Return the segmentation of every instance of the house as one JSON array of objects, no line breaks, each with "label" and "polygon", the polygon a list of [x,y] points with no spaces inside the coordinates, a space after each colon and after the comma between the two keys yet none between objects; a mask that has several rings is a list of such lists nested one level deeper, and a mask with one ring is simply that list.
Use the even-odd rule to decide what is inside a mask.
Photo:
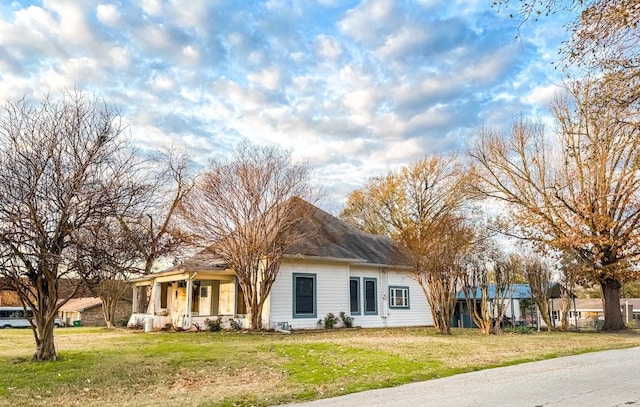
[{"label": "house", "polygon": [[[604,319],[603,300],[600,298],[573,298],[568,317],[569,328],[588,329],[596,329],[600,328]],[[620,298],[620,308],[622,312],[623,321],[628,324],[640,325],[640,298]],[[555,298],[551,300],[550,311],[552,315],[552,321],[557,327],[561,319],[561,300]]]},{"label": "house", "polygon": [[[531,324],[537,322],[537,314],[535,311],[535,305],[532,298],[530,286],[527,284],[513,284],[507,291],[504,296],[505,300],[504,306],[506,307],[504,316],[510,320],[515,324]],[[473,321],[470,310],[467,304],[466,297],[464,292],[459,292],[453,319],[452,326],[455,327],[475,328],[477,327]],[[487,293],[490,304],[496,301],[496,289],[495,285],[489,285],[487,289]],[[476,299],[480,298],[479,288],[476,294]]]},{"label": "house", "polygon": [[[318,328],[318,321],[330,313],[337,316],[341,311],[353,317],[355,326],[370,327],[415,326],[433,325],[431,312],[422,290],[413,278],[410,257],[402,247],[386,236],[366,234],[303,200],[295,197],[292,201],[305,214],[298,227],[305,231],[302,238],[286,250],[278,273],[263,309],[262,322],[264,328],[291,327],[295,329]],[[155,329],[171,324],[188,330],[196,324],[202,326],[205,320],[221,316],[225,319],[238,318],[246,326],[243,296],[235,275],[222,260],[215,257],[210,250],[205,250],[176,267],[135,280],[133,312],[129,324],[151,323]]]},{"label": "house", "polygon": [[[102,309],[102,300],[98,297],[83,297],[81,298],[72,298],[58,310],[58,317],[63,321],[66,326],[76,326],[80,325],[89,326],[106,326]],[[116,315],[116,321],[129,317],[131,309],[131,302],[122,300],[117,306]]]}]

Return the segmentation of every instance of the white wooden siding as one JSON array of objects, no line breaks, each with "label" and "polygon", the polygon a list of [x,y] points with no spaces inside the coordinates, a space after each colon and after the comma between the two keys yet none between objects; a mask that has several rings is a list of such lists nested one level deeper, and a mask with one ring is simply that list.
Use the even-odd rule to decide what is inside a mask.
[{"label": "white wooden siding", "polygon": [[[270,297],[265,307],[263,322],[272,328],[276,327],[277,323],[286,322],[295,329],[318,328],[318,320],[323,319],[329,312],[337,316],[342,312],[350,313],[349,281],[352,276],[360,279],[360,310],[364,310],[364,291],[363,278],[375,278],[377,285],[377,315],[353,315],[355,326],[370,327],[433,326],[433,319],[427,302],[421,289],[409,273],[395,270],[382,271],[379,267],[365,266],[350,266],[344,263],[314,262],[300,262],[283,262],[272,288]],[[294,273],[312,274],[316,275],[316,316],[308,318],[293,318],[293,277]],[[389,309],[388,304],[389,286],[409,287],[409,309]]]},{"label": "white wooden siding", "polygon": [[[301,262],[284,262],[272,287],[270,298],[270,306],[271,314],[269,324],[274,328],[277,323],[286,322],[295,329],[303,329],[318,328],[318,319],[323,319],[329,312],[337,316],[342,311],[349,313],[349,276],[348,267],[345,263]],[[293,318],[293,277],[294,273],[316,274],[316,316],[307,318]]]},{"label": "white wooden siding", "polygon": [[388,285],[386,289],[385,296],[389,296],[388,286],[394,286],[409,287],[409,309],[395,308],[388,308],[387,326],[391,327],[408,326],[433,326],[433,318],[430,308],[422,290],[410,273],[391,270],[387,272],[388,278]]},{"label": "white wooden siding", "polygon": [[[378,315],[372,315],[353,315],[355,326],[370,327],[391,327],[414,326],[433,326],[433,320],[428,303],[421,289],[410,273],[391,269],[384,271],[378,268],[362,266],[353,266],[350,270],[350,277],[358,277],[360,282],[361,311],[364,305],[364,293],[363,278],[375,278],[377,282],[377,289]],[[389,286],[409,287],[409,309],[389,308]]]}]

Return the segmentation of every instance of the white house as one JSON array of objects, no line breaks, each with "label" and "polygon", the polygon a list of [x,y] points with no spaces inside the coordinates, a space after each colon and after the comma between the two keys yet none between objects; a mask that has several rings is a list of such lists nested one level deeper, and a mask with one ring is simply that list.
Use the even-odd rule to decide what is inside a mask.
[{"label": "white house", "polygon": [[[305,215],[302,227],[310,232],[288,249],[263,310],[262,320],[264,328],[290,327],[294,329],[316,328],[320,319],[331,313],[337,316],[341,311],[353,317],[355,326],[367,327],[416,326],[434,325],[428,304],[420,287],[413,278],[409,255],[397,244],[386,236],[366,234],[312,205],[296,197],[296,204],[303,206]],[[205,250],[176,267],[135,280],[133,311],[129,324],[134,324],[152,320],[154,329],[170,324],[187,329],[219,316],[225,319],[238,318],[243,321],[245,310],[242,293],[233,271],[227,268],[223,261],[214,257],[211,251]]]}]

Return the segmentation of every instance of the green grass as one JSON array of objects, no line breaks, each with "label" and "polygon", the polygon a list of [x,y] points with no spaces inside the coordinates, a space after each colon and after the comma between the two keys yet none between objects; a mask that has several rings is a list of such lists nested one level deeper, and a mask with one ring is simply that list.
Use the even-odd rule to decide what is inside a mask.
[{"label": "green grass", "polygon": [[534,333],[527,335],[482,336],[473,330],[455,330],[452,336],[438,335],[430,328],[341,330],[291,335],[232,333],[159,333],[147,334],[124,330],[110,331],[98,328],[56,329],[56,344],[61,361],[38,363],[30,360],[34,345],[30,330],[0,330],[0,406],[30,405],[67,406],[170,405],[228,406],[249,405],[264,406],[299,400],[307,400],[396,385],[477,370],[599,350],[640,345],[640,334],[632,331],[618,334],[594,333]]}]

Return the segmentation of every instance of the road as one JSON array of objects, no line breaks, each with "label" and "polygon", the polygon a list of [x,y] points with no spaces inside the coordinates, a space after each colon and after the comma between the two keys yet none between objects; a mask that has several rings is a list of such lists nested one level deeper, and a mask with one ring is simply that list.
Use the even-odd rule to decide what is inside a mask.
[{"label": "road", "polygon": [[596,407],[640,405],[640,347],[626,349],[597,352],[463,374],[390,388],[357,393],[339,397],[298,404],[296,406],[312,407],[401,406],[421,407],[426,406],[527,406],[535,407],[562,406]]}]

